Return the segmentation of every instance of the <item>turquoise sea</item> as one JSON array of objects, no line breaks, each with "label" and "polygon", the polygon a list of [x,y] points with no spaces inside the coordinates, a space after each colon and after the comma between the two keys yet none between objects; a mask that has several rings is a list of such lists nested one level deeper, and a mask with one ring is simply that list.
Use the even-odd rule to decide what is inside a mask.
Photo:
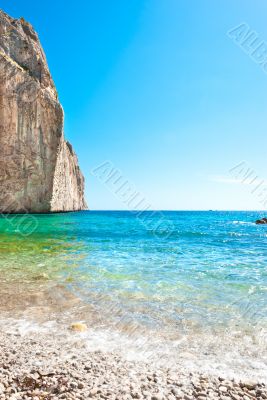
[{"label": "turquoise sea", "polygon": [[[161,353],[169,360],[173,357],[183,359],[183,365],[210,363],[217,359],[234,369],[244,368],[244,362],[256,371],[266,371],[267,315],[267,226],[256,226],[254,220],[267,215],[262,212],[194,212],[180,211],[175,212],[139,213],[121,211],[90,211],[86,212],[46,215],[14,216],[1,216],[0,221],[0,271],[5,284],[43,282],[59,284],[90,306],[94,314],[90,321],[92,330],[88,333],[100,347],[105,344],[113,348],[124,340],[131,355],[138,347],[149,356]],[[87,321],[87,314],[82,318]]]}]

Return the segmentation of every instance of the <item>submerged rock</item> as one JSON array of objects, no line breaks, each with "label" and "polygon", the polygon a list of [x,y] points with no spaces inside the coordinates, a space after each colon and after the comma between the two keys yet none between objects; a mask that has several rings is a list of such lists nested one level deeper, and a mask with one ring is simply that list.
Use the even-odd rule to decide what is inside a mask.
[{"label": "submerged rock", "polygon": [[63,124],[63,110],[58,100],[57,92],[47,65],[46,58],[36,33],[30,24],[22,18],[15,20],[0,10],[0,166],[0,212],[10,213],[15,212],[48,212],[82,210],[87,208],[84,197],[84,179],[79,167],[77,158],[70,144],[64,139]]},{"label": "submerged rock", "polygon": [[85,332],[87,329],[87,325],[83,323],[77,322],[75,324],[74,322],[71,326],[71,330],[75,332]]},{"label": "submerged rock", "polygon": [[257,221],[254,223],[259,224],[267,224],[267,218],[263,218],[259,220],[255,220]]}]

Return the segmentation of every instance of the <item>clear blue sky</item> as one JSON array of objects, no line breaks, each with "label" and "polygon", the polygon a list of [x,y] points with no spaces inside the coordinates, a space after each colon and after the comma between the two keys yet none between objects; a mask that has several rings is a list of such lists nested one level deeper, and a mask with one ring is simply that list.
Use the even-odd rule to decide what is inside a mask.
[{"label": "clear blue sky", "polygon": [[263,209],[258,197],[251,193],[252,185],[243,185],[235,182],[228,170],[242,161],[246,161],[260,178],[267,179],[267,73],[227,36],[227,31],[244,21],[255,31],[260,39],[267,41],[267,3],[262,0],[112,0],[78,0],[74,2],[59,0],[47,0],[41,5],[35,0],[0,0],[1,8],[14,17],[22,16],[32,24],[39,34],[65,113],[65,135],[72,143],[79,157],[81,167],[86,178],[86,196],[91,209],[124,209],[125,205],[89,172],[105,160],[109,160],[123,172],[123,176],[135,185],[157,209]]}]

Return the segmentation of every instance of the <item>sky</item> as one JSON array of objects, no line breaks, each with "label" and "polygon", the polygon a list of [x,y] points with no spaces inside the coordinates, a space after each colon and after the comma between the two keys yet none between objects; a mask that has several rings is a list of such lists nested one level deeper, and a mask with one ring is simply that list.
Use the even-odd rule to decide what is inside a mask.
[{"label": "sky", "polygon": [[15,18],[23,16],[37,30],[65,112],[65,134],[77,153],[86,181],[86,197],[90,210],[126,209],[130,207],[116,191],[115,185],[110,186],[96,171],[106,163],[120,173],[120,182],[127,182],[144,196],[153,209],[170,210],[262,210],[267,208],[267,133],[267,63],[265,69],[265,40],[267,44],[267,3],[262,0],[139,0],[96,0],[56,1],[48,0],[40,6],[36,0],[0,0],[0,8]]}]

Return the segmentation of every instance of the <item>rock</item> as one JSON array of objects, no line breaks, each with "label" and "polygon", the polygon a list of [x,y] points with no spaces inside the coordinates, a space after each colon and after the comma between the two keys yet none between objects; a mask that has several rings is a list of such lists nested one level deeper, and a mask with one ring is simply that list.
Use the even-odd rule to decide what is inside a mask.
[{"label": "rock", "polygon": [[200,391],[202,392],[199,392],[195,395],[198,397],[204,396],[205,397],[206,396],[206,392]]},{"label": "rock", "polygon": [[141,392],[143,393],[143,396],[148,397],[152,396],[151,395],[150,392],[145,390],[146,391]]},{"label": "rock", "polygon": [[259,220],[257,220],[254,222],[257,224],[267,224],[267,218],[263,218]]},{"label": "rock", "polygon": [[193,396],[186,394],[185,393],[184,398],[186,400],[194,400],[193,397]]},{"label": "rock", "polygon": [[160,394],[153,394],[151,398],[151,400],[163,400],[163,396]]},{"label": "rock", "polygon": [[94,387],[96,388],[92,388],[90,391],[89,396],[91,397],[95,396],[98,392],[98,388]]},{"label": "rock", "polygon": [[142,397],[140,393],[136,391],[132,391],[134,392],[131,392],[131,397],[135,399],[140,399]]},{"label": "rock", "polygon": [[240,385],[242,388],[247,388],[249,390],[253,390],[257,387],[257,383],[251,381],[247,381],[245,382],[241,382]]},{"label": "rock", "polygon": [[239,395],[234,393],[235,392],[232,392],[230,393],[233,400],[240,400],[240,396]]},{"label": "rock", "polygon": [[174,396],[179,398],[180,397],[181,399],[182,395],[182,391],[178,389],[174,388],[172,388],[171,391]]},{"label": "rock", "polygon": [[84,388],[84,384],[81,382],[79,382],[78,385],[78,389],[83,389]]},{"label": "rock", "polygon": [[75,324],[74,322],[71,326],[71,330],[77,332],[85,332],[87,329],[87,325],[83,323],[77,322]]},{"label": "rock", "polygon": [[84,198],[84,179],[79,167],[77,158],[70,144],[64,139],[63,124],[63,110],[59,102],[56,89],[49,71],[45,56],[37,35],[30,24],[23,19],[13,19],[0,9],[0,146],[1,150],[0,159],[0,212],[13,213],[67,211],[82,210],[87,208]]}]

